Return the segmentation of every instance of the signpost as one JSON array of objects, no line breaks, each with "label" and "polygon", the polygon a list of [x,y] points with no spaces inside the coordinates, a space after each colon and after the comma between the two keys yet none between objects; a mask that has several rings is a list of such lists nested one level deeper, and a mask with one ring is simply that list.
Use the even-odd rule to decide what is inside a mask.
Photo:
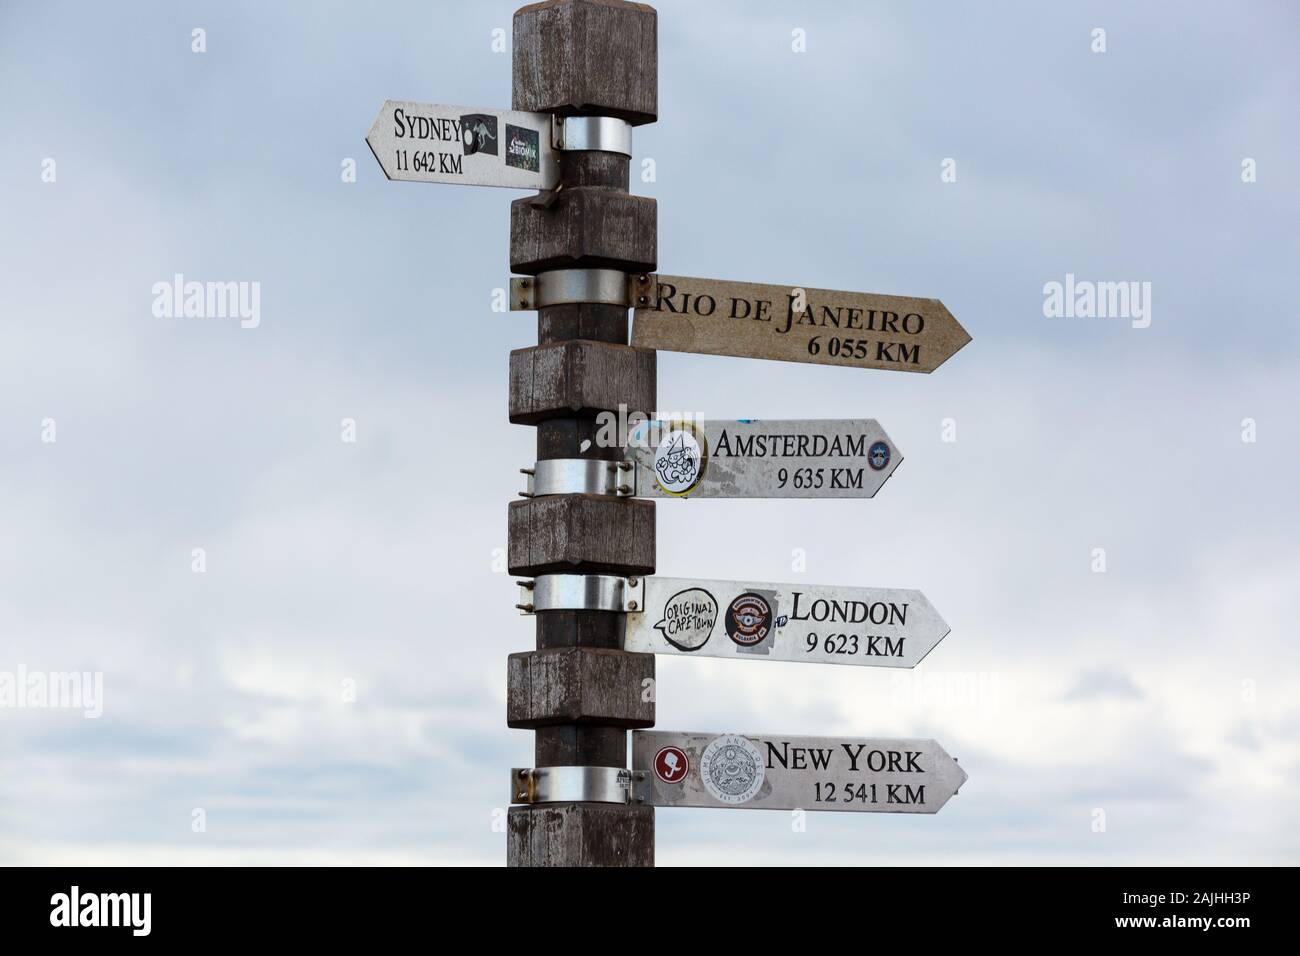
[{"label": "signpost", "polygon": [[937,813],[967,780],[967,774],[936,741],[929,739],[898,739],[636,731],[632,735],[633,796],[658,807],[692,807],[859,812]]},{"label": "signpost", "polygon": [[[657,275],[657,204],[629,193],[632,129],[657,119],[657,13],[645,4],[608,0],[552,0],[515,11],[512,42],[513,110],[386,101],[366,139],[388,179],[539,190],[511,204],[510,224],[511,309],[538,311],[538,345],[510,353],[509,421],[535,427],[537,456],[524,497],[509,508],[508,569],[526,578],[521,610],[536,617],[536,649],[509,655],[506,724],[534,731],[534,766],[512,769],[506,857],[513,866],[646,866],[654,863],[654,806],[934,813],[967,777],[935,741],[653,732],[655,654],[899,667],[914,667],[948,632],[948,626],[919,591],[657,578],[655,572],[655,503],[645,498],[869,498],[881,488],[902,456],[875,420],[643,421],[626,434],[627,448],[602,438],[601,417],[656,407],[656,349],[916,372],[931,372],[971,339],[939,300]],[[627,731],[633,734],[633,767],[627,768]],[[627,308],[636,308],[629,348]]]},{"label": "signpost", "polygon": [[885,667],[914,668],[951,630],[921,591],[909,590],[681,579],[654,576],[644,579],[643,611],[627,614],[624,647],[628,651],[767,661],[791,661]]},{"label": "signpost", "polygon": [[637,285],[632,345],[653,349],[900,371],[931,372],[971,340],[969,335],[939,300],[777,285],[648,274]]},{"label": "signpost", "polygon": [[663,421],[641,421],[628,432],[627,455],[638,464],[636,492],[639,496],[691,498],[872,498],[903,458],[876,420],[771,420],[697,421],[685,419]]},{"label": "signpost", "polygon": [[417,103],[391,100],[384,102],[365,140],[390,180],[506,187],[542,190],[552,189],[557,181],[558,165],[552,143],[552,120],[550,114]]}]

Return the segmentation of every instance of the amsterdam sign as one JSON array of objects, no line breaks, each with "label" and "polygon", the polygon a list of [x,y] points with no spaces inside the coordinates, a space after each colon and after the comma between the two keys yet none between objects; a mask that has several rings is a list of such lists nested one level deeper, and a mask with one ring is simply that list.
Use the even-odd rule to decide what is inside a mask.
[{"label": "amsterdam sign", "polygon": [[876,420],[764,420],[707,421],[685,420],[641,421],[628,432],[627,457],[637,463],[637,495],[657,497],[746,498],[868,498],[874,496],[903,458]]}]

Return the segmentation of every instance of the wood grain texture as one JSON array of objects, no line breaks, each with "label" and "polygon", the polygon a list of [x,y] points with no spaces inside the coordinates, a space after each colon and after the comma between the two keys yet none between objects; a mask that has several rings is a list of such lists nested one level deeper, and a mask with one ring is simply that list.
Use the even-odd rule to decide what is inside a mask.
[{"label": "wood grain texture", "polygon": [[654,865],[654,810],[651,806],[579,803],[560,803],[531,806],[512,806],[508,812],[507,841],[508,866],[600,867],[628,866],[649,867]]},{"label": "wood grain texture", "polygon": [[565,766],[588,766],[625,767],[627,762],[627,731],[620,727],[585,723],[542,726],[534,730],[534,758],[536,767]]},{"label": "wood grain texture", "polygon": [[564,416],[591,416],[601,411],[618,412],[621,404],[630,412],[652,413],[656,407],[656,364],[654,352],[618,344],[579,340],[513,350],[510,355],[509,419],[515,424],[535,424],[548,418]]},{"label": "wood grain texture", "polygon": [[538,310],[538,345],[570,340],[591,340],[626,345],[629,331],[627,307],[603,304],[585,303],[573,303],[548,306]]},{"label": "wood grain texture", "polygon": [[566,115],[608,115],[620,117],[637,126],[657,119],[657,12],[649,6],[613,0],[556,0],[526,6],[515,13],[513,23],[513,109],[550,112]]},{"label": "wood grain texture", "polygon": [[560,180],[566,187],[597,186],[628,192],[631,158],[620,153],[593,151],[561,151],[558,155],[560,171]]},{"label": "wood grain texture", "polygon": [[566,647],[511,654],[508,659],[507,724],[515,728],[531,728],[564,723],[597,723],[626,728],[653,727],[655,716],[654,700],[643,700],[656,672],[654,654],[636,654],[592,648]]},{"label": "wood grain texture", "polygon": [[[537,651],[511,657],[508,717],[511,726],[533,726],[535,766],[626,766],[627,727],[653,723],[653,704],[640,702],[641,683],[655,662],[621,651],[623,614],[576,609],[536,615]],[[594,305],[564,305],[538,309],[539,346],[511,353],[509,410],[511,422],[537,425],[537,457],[613,458],[622,452],[599,441],[596,416],[603,411],[656,409],[655,353],[627,348],[627,309]],[[651,7],[614,0],[554,0],[522,8],[514,16],[512,98],[530,111],[621,117],[635,124],[653,121],[657,113],[657,16]],[[652,272],[657,255],[657,207],[652,199],[627,194],[630,158],[611,153],[574,151],[560,154],[560,188],[545,208],[524,200],[512,205],[510,259],[513,272],[532,275],[553,268],[612,268],[632,273]],[[654,503],[583,495],[530,499],[513,503],[509,512],[511,570],[524,575],[552,572],[643,574],[654,571]],[[653,866],[655,817],[651,806],[568,803],[509,809],[507,862],[512,866]]]},{"label": "wood grain texture", "polygon": [[655,562],[655,512],[653,502],[602,495],[582,495],[547,496],[510,502],[508,533],[508,566],[511,574],[527,576],[550,573],[604,573],[624,575],[645,575],[653,573]]},{"label": "wood grain texture", "polygon": [[655,199],[597,186],[564,187],[549,207],[534,206],[530,198],[516,200],[511,204],[510,265],[513,272],[531,275],[544,271],[569,268],[612,268],[631,273],[654,271],[657,255],[657,207]]},{"label": "wood grain texture", "polygon": [[[654,349],[878,369],[928,373],[934,370],[972,339],[940,300],[800,287],[661,275],[650,276],[643,293],[639,290],[632,335],[633,345]],[[639,300],[644,293],[649,302],[643,307]]]}]

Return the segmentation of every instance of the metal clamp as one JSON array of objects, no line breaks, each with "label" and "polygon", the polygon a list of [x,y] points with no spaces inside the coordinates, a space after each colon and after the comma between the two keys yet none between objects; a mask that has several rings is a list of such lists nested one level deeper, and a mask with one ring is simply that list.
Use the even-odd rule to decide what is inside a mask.
[{"label": "metal clamp", "polygon": [[645,578],[604,575],[550,574],[538,576],[531,581],[519,581],[521,602],[517,606],[523,615],[552,610],[598,610],[623,613],[640,611],[644,608],[645,594]]},{"label": "metal clamp", "polygon": [[620,306],[626,308],[633,302],[632,287],[638,278],[613,269],[561,269],[544,272],[532,277],[511,277],[510,282],[510,311],[526,311],[554,305],[586,303]]},{"label": "metal clamp", "polygon": [[[516,768],[511,771],[511,804],[532,804],[562,802],[590,802],[624,804],[631,802],[631,794],[634,772],[624,768],[583,766],[559,766],[538,768]],[[636,777],[645,778],[645,771],[636,771]]]},{"label": "metal clamp", "polygon": [[629,299],[632,306],[638,309],[649,309],[658,305],[658,275],[654,273],[642,273],[634,275],[629,275]]},{"label": "metal clamp", "polygon": [[522,497],[538,497],[563,494],[595,494],[625,497],[635,496],[637,485],[636,464],[630,460],[610,461],[587,459],[550,459],[537,462],[531,469],[520,469],[527,478],[526,490],[519,492]]},{"label": "metal clamp", "polygon": [[554,149],[564,151],[593,151],[612,152],[632,157],[632,125],[624,120],[607,116],[570,116],[562,117],[552,116],[552,144]]}]

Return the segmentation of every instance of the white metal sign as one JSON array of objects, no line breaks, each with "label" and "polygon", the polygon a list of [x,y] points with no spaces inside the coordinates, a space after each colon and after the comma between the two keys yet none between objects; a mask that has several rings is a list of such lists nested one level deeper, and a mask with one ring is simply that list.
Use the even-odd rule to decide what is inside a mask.
[{"label": "white metal sign", "polygon": [[767,420],[699,421],[686,419],[641,421],[628,430],[627,457],[637,462],[637,495],[659,497],[790,498],[867,498],[875,495],[903,458],[876,420]]},{"label": "white metal sign", "polygon": [[936,813],[968,778],[966,773],[936,741],[929,739],[892,739],[849,737],[809,737],[652,731],[633,731],[632,758],[635,797],[655,806],[919,813]]},{"label": "white metal sign", "polygon": [[644,611],[627,614],[624,649],[630,651],[774,661],[792,661],[909,668],[920,662],[949,632],[949,627],[920,591],[649,577],[644,580]]},{"label": "white metal sign", "polygon": [[510,187],[543,190],[554,188],[558,175],[550,114],[418,103],[388,100],[383,104],[366,140],[389,180]]}]

